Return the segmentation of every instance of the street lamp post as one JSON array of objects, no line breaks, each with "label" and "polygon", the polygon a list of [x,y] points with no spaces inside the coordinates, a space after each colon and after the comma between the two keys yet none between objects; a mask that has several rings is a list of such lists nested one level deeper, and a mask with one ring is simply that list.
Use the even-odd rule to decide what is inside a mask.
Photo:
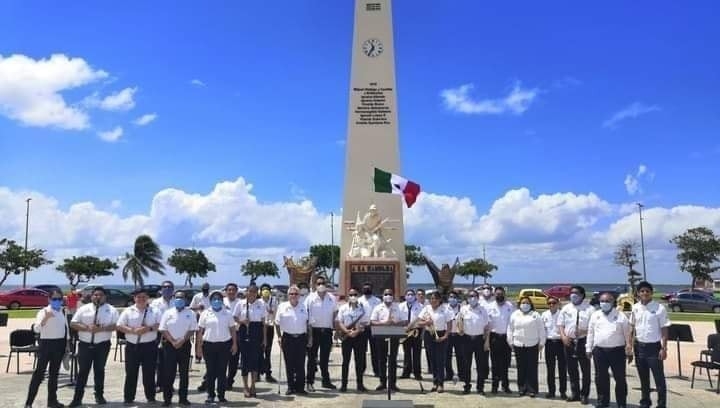
[{"label": "street lamp post", "polygon": [[334,265],[334,214],[335,213],[331,212],[331,246],[330,250],[331,254],[331,275],[333,278],[333,282],[334,280],[334,274],[335,270]]},{"label": "street lamp post", "polygon": [[641,251],[643,271],[643,281],[647,281],[646,271],[645,252],[644,244],[643,223],[642,209],[644,205],[638,202],[637,204],[639,211],[640,230],[641,240]]},{"label": "street lamp post", "polygon": [[27,287],[26,286],[26,280],[28,268],[28,262],[29,260],[27,254],[28,240],[29,220],[30,204],[31,198],[27,198],[26,201],[27,206],[26,215],[25,243],[24,248],[25,262],[23,274],[23,288]]}]

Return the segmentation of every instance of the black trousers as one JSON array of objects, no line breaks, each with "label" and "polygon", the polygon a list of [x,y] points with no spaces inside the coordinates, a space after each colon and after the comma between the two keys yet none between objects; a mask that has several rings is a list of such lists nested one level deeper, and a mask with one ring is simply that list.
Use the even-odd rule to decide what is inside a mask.
[{"label": "black trousers", "polygon": [[347,387],[348,380],[351,353],[354,358],[355,371],[357,386],[360,387],[363,383],[363,377],[366,367],[366,345],[367,343],[363,333],[362,333],[355,337],[348,337],[341,343],[342,359],[342,372],[341,370],[342,385]]},{"label": "black trousers", "polygon": [[[570,383],[572,396],[589,397],[591,380],[590,373],[590,361],[585,352],[586,338],[581,338],[572,342],[569,346],[565,347],[565,352],[567,363],[567,367]],[[580,381],[580,375],[582,375],[582,387]]]},{"label": "black trousers", "polygon": [[427,364],[428,369],[428,373],[432,374],[434,373],[432,363],[432,359],[430,353],[430,344],[434,342],[428,330],[423,330],[422,335],[422,342],[424,346],[425,352],[425,356]]},{"label": "black trousers", "polygon": [[232,340],[224,342],[207,342],[203,341],[202,350],[203,348],[203,356],[206,364],[207,392],[209,398],[215,398],[216,394],[215,392],[217,386],[217,396],[224,399],[227,381],[226,377],[228,361],[231,355]]},{"label": "black trousers", "polygon": [[57,403],[57,398],[58,376],[59,370],[66,347],[66,338],[60,338],[58,339],[41,339],[39,343],[38,356],[38,361],[30,382],[28,393],[25,405],[32,405],[38,392],[39,387],[43,380],[49,364],[48,386],[47,387],[48,396],[47,400],[48,404]]},{"label": "black trousers", "polygon": [[556,394],[555,371],[557,365],[558,375],[559,373],[559,390],[562,395],[567,392],[567,365],[565,356],[564,347],[560,339],[550,339],[546,341],[544,351],[546,366],[548,390],[551,394]]},{"label": "black trousers", "polygon": [[155,376],[158,350],[156,341],[137,344],[126,342],[125,369],[125,375],[124,392],[123,397],[125,402],[131,402],[135,400],[138,378],[138,371],[142,365],[143,389],[147,401],[155,400]]},{"label": "black trousers", "polygon": [[281,345],[285,363],[286,371],[286,375],[288,390],[294,392],[304,391],[305,369],[305,361],[307,341],[306,333],[296,336],[289,334],[283,334],[281,341]]},{"label": "black trousers", "polygon": [[165,366],[164,361],[164,354],[162,350],[164,341],[165,340],[159,339],[156,342],[156,349],[157,347],[156,356],[157,354],[156,369],[157,372],[156,377],[156,387],[163,389],[164,369]]},{"label": "black trousers", "polygon": [[538,391],[538,359],[539,349],[538,344],[534,346],[526,347],[514,347],[517,369],[517,377],[518,389],[520,393],[536,394]]},{"label": "black trousers", "polygon": [[[391,338],[389,346],[387,340],[376,338],[375,341],[378,354],[379,362],[378,366],[380,383],[387,386],[395,386],[397,377],[397,356],[399,348],[399,339],[395,338]],[[388,346],[389,348],[389,362],[388,359]]]},{"label": "black trousers", "polygon": [[162,352],[164,354],[163,359],[164,364],[163,373],[163,398],[165,402],[171,402],[173,394],[173,384],[177,375],[179,375],[179,382],[178,393],[180,401],[187,400],[189,379],[189,366],[191,355],[191,346],[188,340],[178,350],[168,342],[164,342]]},{"label": "black trousers", "polygon": [[93,344],[80,341],[78,344],[78,375],[74,394],[73,401],[82,401],[90,370],[92,367],[94,376],[94,389],[96,397],[103,396],[104,390],[105,367],[111,344],[109,341]]},{"label": "black trousers", "polygon": [[367,326],[365,330],[366,348],[369,347],[370,351],[371,366],[373,371],[374,376],[379,376],[378,363],[379,363],[378,356],[377,346],[374,340],[371,335],[371,331],[370,326]]},{"label": "black trousers", "polygon": [[488,362],[488,352],[484,350],[484,335],[472,336],[465,335],[462,360],[464,373],[462,375],[467,389],[470,387],[471,373],[471,369],[473,358],[475,362],[477,379],[476,384],[477,390],[483,391],[484,387],[484,382],[487,378],[489,369]]},{"label": "black trousers", "polygon": [[422,333],[415,337],[408,338],[402,345],[404,353],[403,368],[402,376],[404,377],[408,376],[412,373],[417,378],[421,376],[421,361]]},{"label": "black trousers", "polygon": [[[241,338],[241,333],[239,330],[236,336],[238,353],[229,356],[227,367],[227,385],[229,389],[234,383],[235,377],[240,366],[240,359],[242,354],[242,347],[246,340],[247,336],[247,332],[245,331],[242,332],[242,339]],[[206,377],[203,381],[203,385],[206,385]]]},{"label": "black trousers", "polygon": [[243,377],[247,377],[248,373],[253,372],[259,373],[263,350],[262,348],[263,328],[263,322],[250,322],[247,335],[246,340],[241,343],[239,349],[242,354],[241,359],[241,373]]},{"label": "black trousers", "polygon": [[634,348],[636,365],[641,384],[641,394],[640,407],[650,407],[651,403],[650,394],[650,373],[651,371],[654,379],[658,397],[656,408],[665,408],[667,399],[667,391],[663,360],[659,359],[659,353],[661,349],[661,343],[645,343],[635,342]]},{"label": "black trousers", "polygon": [[455,373],[452,366],[452,357],[454,351],[457,373],[461,380],[463,380],[464,371],[462,358],[464,347],[464,336],[452,332],[449,336],[448,341],[447,356],[445,366],[445,375],[446,380],[452,380]]},{"label": "black trousers", "polygon": [[503,389],[509,389],[509,383],[508,372],[511,360],[511,349],[507,342],[507,334],[490,333],[490,353],[492,376],[492,389],[497,390],[499,384],[501,384]]},{"label": "black trousers", "polygon": [[268,326],[265,326],[266,338],[266,343],[262,353],[261,368],[260,370],[261,374],[271,375],[272,371],[271,366],[271,356],[274,337],[275,330],[274,326]]},{"label": "black trousers", "polygon": [[615,394],[617,406],[626,405],[627,394],[628,390],[627,386],[625,356],[624,346],[612,348],[605,348],[595,347],[592,352],[596,376],[596,389],[598,401],[603,405],[608,406],[610,402],[610,379],[608,369],[612,370],[612,375],[615,382]]},{"label": "black trousers", "polygon": [[[429,351],[433,381],[434,385],[442,386],[445,378],[444,373],[447,355],[448,340],[437,342],[430,336],[430,340],[424,344]],[[440,338],[444,335],[444,331],[438,331],[437,333]]]},{"label": "black trousers", "polygon": [[312,328],[312,344],[310,348],[307,352],[308,357],[307,362],[307,370],[306,372],[308,384],[313,384],[315,380],[315,373],[318,366],[318,350],[319,352],[319,365],[323,382],[330,382],[329,367],[329,358],[332,346],[332,329],[328,328]]}]

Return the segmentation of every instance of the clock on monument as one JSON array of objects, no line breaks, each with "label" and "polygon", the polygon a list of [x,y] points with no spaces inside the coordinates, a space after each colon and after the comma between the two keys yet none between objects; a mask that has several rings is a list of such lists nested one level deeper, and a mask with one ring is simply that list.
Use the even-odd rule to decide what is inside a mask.
[{"label": "clock on monument", "polygon": [[381,54],[383,50],[383,45],[381,41],[373,38],[374,39],[369,39],[364,42],[362,46],[362,51],[363,49],[364,54],[370,57],[375,57]]}]

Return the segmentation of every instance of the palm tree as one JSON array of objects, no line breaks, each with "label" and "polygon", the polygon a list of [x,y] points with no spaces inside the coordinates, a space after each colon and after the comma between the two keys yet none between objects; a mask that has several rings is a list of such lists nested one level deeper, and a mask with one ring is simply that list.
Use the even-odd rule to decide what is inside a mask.
[{"label": "palm tree", "polygon": [[133,281],[135,288],[144,285],[144,279],[149,276],[149,272],[152,271],[164,275],[162,260],[163,259],[162,252],[159,247],[149,235],[139,235],[135,241],[133,254],[126,253],[125,257],[127,261],[122,271],[122,275],[125,282],[129,277]]}]

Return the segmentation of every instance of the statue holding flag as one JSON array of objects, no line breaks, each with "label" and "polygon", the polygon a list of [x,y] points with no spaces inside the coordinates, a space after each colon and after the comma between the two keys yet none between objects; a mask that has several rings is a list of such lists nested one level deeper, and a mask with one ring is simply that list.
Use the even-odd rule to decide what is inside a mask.
[{"label": "statue holding flag", "polygon": [[396,253],[388,244],[391,240],[384,237],[383,231],[387,229],[396,229],[396,227],[387,227],[386,224],[394,221],[387,218],[381,218],[379,213],[375,204],[371,204],[366,214],[361,219],[358,211],[355,221],[346,221],[349,230],[353,231],[352,242],[350,249],[347,255],[350,258],[390,258],[398,256]]}]

